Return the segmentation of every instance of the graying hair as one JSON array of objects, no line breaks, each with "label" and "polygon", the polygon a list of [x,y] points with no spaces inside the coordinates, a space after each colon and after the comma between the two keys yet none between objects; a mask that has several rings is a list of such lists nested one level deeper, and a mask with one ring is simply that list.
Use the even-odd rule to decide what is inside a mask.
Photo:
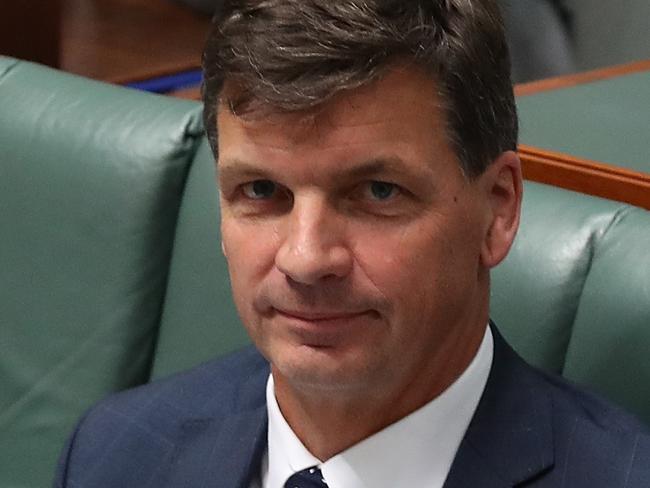
[{"label": "graying hair", "polygon": [[369,84],[378,79],[392,64],[409,62],[426,70],[432,76],[432,88],[436,88],[445,111],[448,136],[465,174],[471,178],[481,174],[501,152],[516,148],[518,127],[510,73],[510,61],[499,9],[493,0],[225,0],[215,14],[203,58],[204,81],[203,94],[206,130],[214,153],[218,153],[216,116],[225,81],[231,81],[241,89],[226,101],[236,115],[261,109],[294,112],[314,110],[341,92]]}]

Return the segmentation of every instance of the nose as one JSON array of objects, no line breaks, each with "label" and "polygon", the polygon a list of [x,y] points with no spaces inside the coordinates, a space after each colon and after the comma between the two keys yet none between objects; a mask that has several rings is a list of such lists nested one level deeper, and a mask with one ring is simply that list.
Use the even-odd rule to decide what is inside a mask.
[{"label": "nose", "polygon": [[336,215],[336,210],[329,208],[327,203],[315,198],[308,198],[303,201],[296,198],[283,230],[282,242],[276,255],[275,262],[277,269],[293,281],[307,285],[313,285],[324,279],[341,278],[349,274],[352,268],[353,259],[345,237],[345,222],[342,216]]}]

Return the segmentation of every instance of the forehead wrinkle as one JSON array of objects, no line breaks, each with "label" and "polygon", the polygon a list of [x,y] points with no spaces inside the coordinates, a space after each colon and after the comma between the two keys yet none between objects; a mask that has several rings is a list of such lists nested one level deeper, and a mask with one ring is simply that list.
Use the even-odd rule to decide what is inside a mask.
[{"label": "forehead wrinkle", "polygon": [[392,132],[384,131],[367,133],[362,130],[351,138],[349,131],[364,127],[374,127],[387,124],[386,120],[380,120],[370,123],[362,123],[346,125],[324,125],[319,123],[306,127],[296,127],[288,121],[283,124],[275,123],[269,126],[267,121],[261,120],[254,124],[249,122],[241,127],[252,137],[251,146],[257,150],[268,150],[286,153],[298,152],[302,150],[314,150],[321,151],[335,150],[339,148],[374,145],[387,139],[392,134],[397,139],[394,144],[399,144],[400,138]]}]

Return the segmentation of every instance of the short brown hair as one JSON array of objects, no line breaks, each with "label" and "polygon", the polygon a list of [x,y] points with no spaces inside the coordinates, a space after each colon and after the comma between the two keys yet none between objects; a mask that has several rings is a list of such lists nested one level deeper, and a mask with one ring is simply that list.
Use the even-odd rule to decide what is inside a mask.
[{"label": "short brown hair", "polygon": [[242,88],[237,99],[226,101],[236,113],[254,101],[256,105],[289,112],[314,109],[342,91],[356,88],[378,79],[387,68],[396,62],[411,62],[430,73],[446,112],[448,135],[464,172],[470,178],[477,176],[503,151],[516,149],[518,125],[510,74],[510,61],[499,9],[494,0],[225,0],[214,16],[203,59],[204,80],[203,93],[205,125],[213,151],[217,154],[216,116],[225,80],[231,80]]}]

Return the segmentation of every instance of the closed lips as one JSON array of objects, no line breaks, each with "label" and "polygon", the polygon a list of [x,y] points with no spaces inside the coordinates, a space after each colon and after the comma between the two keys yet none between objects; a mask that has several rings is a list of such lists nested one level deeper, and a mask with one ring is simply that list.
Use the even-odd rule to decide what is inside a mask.
[{"label": "closed lips", "polygon": [[357,312],[328,312],[320,313],[296,311],[290,311],[278,309],[275,309],[279,314],[291,318],[307,321],[313,321],[311,322],[351,319],[369,313],[369,311]]}]

